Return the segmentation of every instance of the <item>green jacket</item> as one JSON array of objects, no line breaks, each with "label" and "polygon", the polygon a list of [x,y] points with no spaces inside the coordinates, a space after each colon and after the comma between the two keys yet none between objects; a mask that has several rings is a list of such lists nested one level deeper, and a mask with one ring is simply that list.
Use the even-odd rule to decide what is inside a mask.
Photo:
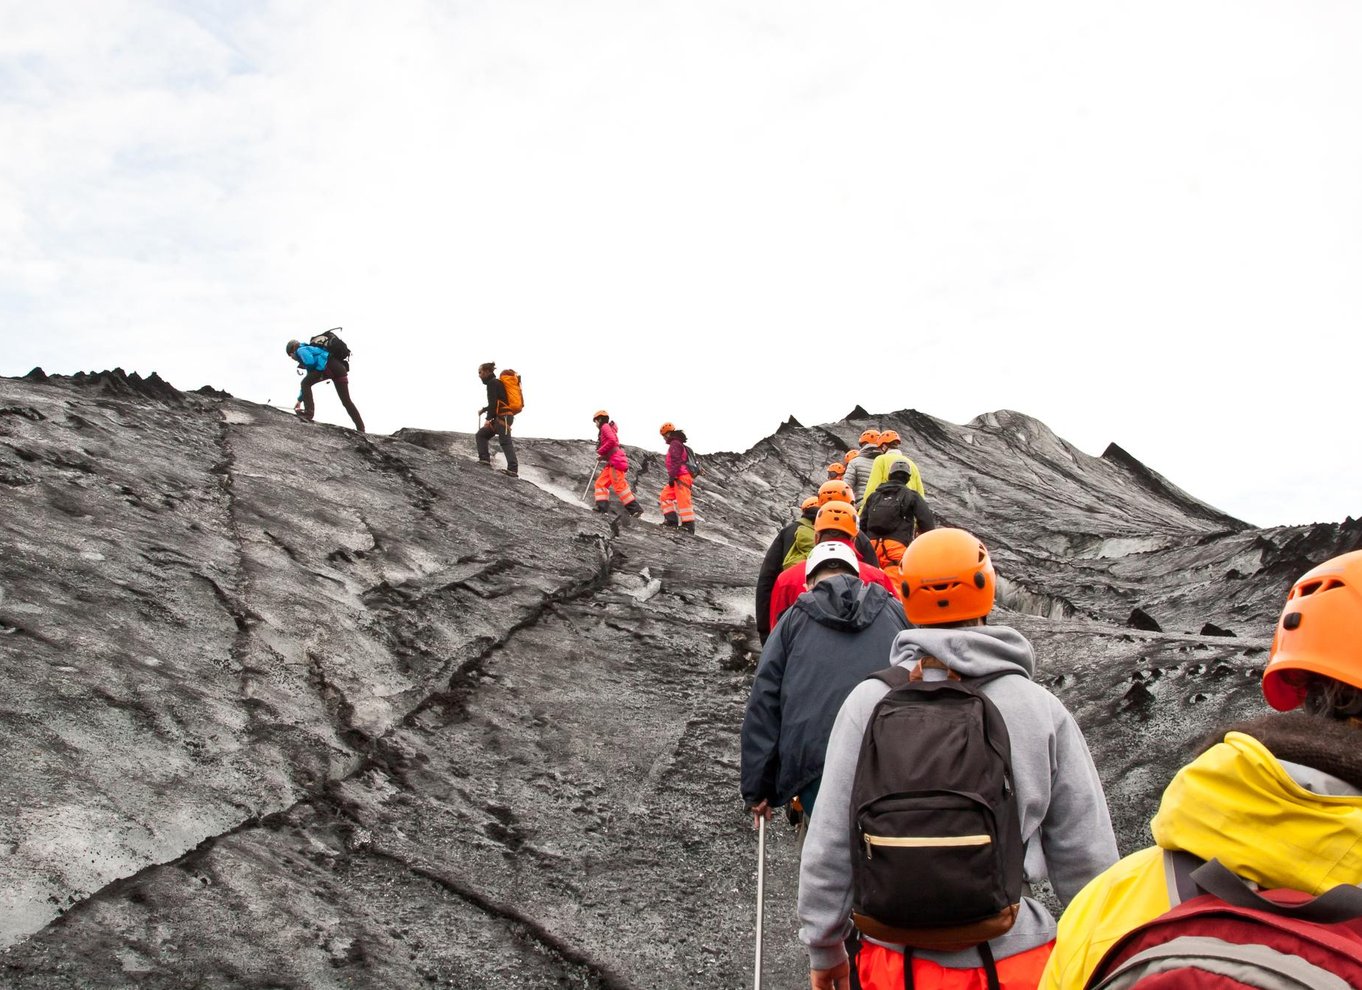
[{"label": "green jacket", "polygon": [[805,517],[801,517],[797,522],[797,527],[792,544],[782,563],[782,570],[807,559],[816,542],[816,534],[813,521]]}]

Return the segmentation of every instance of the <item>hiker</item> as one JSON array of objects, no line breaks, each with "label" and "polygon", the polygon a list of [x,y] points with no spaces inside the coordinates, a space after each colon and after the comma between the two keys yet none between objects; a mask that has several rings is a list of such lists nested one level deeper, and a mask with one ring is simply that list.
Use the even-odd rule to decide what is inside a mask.
[{"label": "hiker", "polygon": [[[334,353],[326,348],[313,343],[302,344],[297,340],[289,340],[286,345],[286,354],[307,372],[302,379],[299,396],[294,411],[302,419],[309,422],[313,421],[315,409],[312,387],[322,381],[331,381],[339,398],[359,433],[365,433],[365,427],[359,412],[350,397],[348,389],[348,348],[343,355],[338,347]],[[317,339],[334,338],[329,332]]]},{"label": "hiker", "polygon": [[[852,546],[860,535],[854,510],[848,502],[828,501],[818,510],[814,525],[818,545],[832,539]],[[781,572],[772,589],[769,616],[769,629],[774,629],[780,617],[806,589],[806,561],[800,561]],[[878,584],[892,595],[894,590],[885,574],[869,561],[874,559],[873,555],[857,560],[861,582]],[[835,482],[827,482],[825,486],[840,484]]]},{"label": "hiker", "polygon": [[845,472],[845,464],[842,462],[833,462],[827,466],[827,480],[843,480]]},{"label": "hiker", "polygon": [[485,421],[475,435],[475,440],[479,463],[486,467],[491,468],[490,439],[496,435],[507,462],[505,473],[513,477],[518,477],[518,464],[511,429],[515,414],[509,401],[505,383],[495,375],[495,362],[485,362],[478,367],[478,375],[486,387],[487,405],[479,410],[479,415],[485,416]]},{"label": "hiker", "polygon": [[844,480],[853,488],[854,502],[859,502],[863,496],[872,468],[874,460],[880,453],[880,433],[874,429],[867,429],[859,436],[859,447],[855,456],[847,462],[844,476]]},{"label": "hiker", "polygon": [[[756,622],[760,642],[765,643],[773,626],[770,617],[771,595],[777,580],[784,569],[803,559],[790,557],[803,525],[803,515],[811,511],[810,526],[822,504],[832,500],[851,501],[851,490],[844,482],[831,480],[820,486],[815,505],[811,510],[806,499],[800,510],[801,516],[783,527],[771,542],[763,558],[756,585]],[[866,535],[858,533],[854,547],[859,558],[867,562],[876,561],[874,549]]]},{"label": "hiker", "polygon": [[925,499],[925,490],[917,465],[900,451],[901,439],[896,431],[891,430],[880,433],[882,453],[874,459],[864,492],[859,504],[862,509],[866,506],[869,496],[887,479],[889,468],[900,459],[907,461],[911,472],[906,486]]},{"label": "hiker", "polygon": [[820,504],[818,496],[809,496],[801,505],[801,515],[794,523],[795,528],[790,547],[780,565],[781,571],[800,561],[806,560],[817,542],[814,524]]},{"label": "hiker", "polygon": [[[909,987],[1034,988],[1053,946],[1055,922],[1022,881],[1048,877],[1062,903],[1117,859],[1116,843],[1101,785],[1081,731],[1061,702],[1031,679],[1036,669],[1031,644],[1016,630],[984,621],[994,605],[996,575],[986,549],[975,536],[958,529],[936,529],[919,537],[903,556],[906,619],[915,625],[897,636],[889,659],[893,667],[858,684],[842,705],[830,736],[816,811],[804,846],[799,885],[800,937],[809,952],[814,990],[842,990],[851,985],[845,940],[852,933],[860,986],[868,990]],[[866,812],[883,813],[878,802],[859,808],[852,822],[853,785],[868,728],[881,743],[874,766],[894,770],[880,782],[898,799],[965,788],[957,778],[998,751],[970,728],[978,723],[934,704],[937,716],[915,733],[893,732],[894,724],[871,718],[891,687],[893,699],[970,697],[992,729],[1010,737],[1010,773],[997,775],[988,809],[934,797],[891,802],[904,815],[892,826],[884,821],[868,822],[885,832],[866,827]],[[910,916],[927,916],[911,933],[877,921],[869,912],[858,914],[853,927],[852,906],[882,905],[886,898]],[[945,841],[927,848],[910,834],[975,839],[992,821],[1011,821],[988,842],[998,853],[983,853],[982,863],[1010,864],[1003,877],[988,864],[981,869],[979,842]],[[978,937],[989,928],[948,912],[978,910],[976,887],[1002,885],[1007,908],[969,916],[994,922],[986,942]]]},{"label": "hiker", "polygon": [[634,518],[644,513],[628,483],[627,476],[629,465],[626,452],[619,442],[616,424],[611,420],[607,411],[599,410],[593,414],[593,422],[598,430],[597,458],[601,469],[595,481],[595,512],[609,512],[608,505],[612,487],[627,512]]},{"label": "hiker", "polygon": [[901,609],[883,588],[859,581],[857,559],[849,546],[833,540],[815,546],[807,561],[807,590],[781,618],[758,665],[741,730],[741,794],[754,818],[770,818],[772,808],[796,802],[805,822],[814,811],[828,735],[841,702],[863,677],[883,667],[895,636],[908,626]]},{"label": "hiker", "polygon": [[918,533],[930,531],[937,527],[935,519],[924,498],[909,487],[912,465],[908,459],[900,455],[891,463],[887,480],[868,494],[860,518],[860,529],[869,536],[876,552],[880,568],[888,575],[898,594],[901,582],[899,563],[906,549]]},{"label": "hiker", "polygon": [[1282,713],[1232,725],[1209,738],[1201,753],[1173,776],[1150,827],[1156,844],[1129,855],[1089,884],[1071,903],[1060,921],[1058,943],[1041,982],[1045,989],[1082,988],[1107,951],[1126,934],[1201,891],[1186,883],[1190,870],[1213,858],[1238,877],[1264,889],[1287,888],[1318,896],[1338,884],[1362,885],[1362,550],[1335,557],[1303,575],[1292,587],[1277,626],[1261,687],[1269,704]]},{"label": "hiker", "polygon": [[659,427],[659,434],[669,443],[665,461],[668,479],[659,496],[659,503],[663,516],[663,526],[678,527],[691,535],[695,535],[695,514],[692,497],[694,482],[694,473],[691,466],[691,453],[687,445],[686,434],[669,421]]}]

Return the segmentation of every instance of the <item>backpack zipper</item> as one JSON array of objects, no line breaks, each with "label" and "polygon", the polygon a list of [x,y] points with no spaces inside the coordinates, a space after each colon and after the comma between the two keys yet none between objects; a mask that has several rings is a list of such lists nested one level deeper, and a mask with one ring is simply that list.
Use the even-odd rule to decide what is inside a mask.
[{"label": "backpack zipper", "polygon": [[894,848],[932,848],[978,846],[991,844],[993,838],[986,834],[955,836],[909,836],[903,837],[881,836],[863,833],[867,859],[873,859],[873,847],[878,846]]}]

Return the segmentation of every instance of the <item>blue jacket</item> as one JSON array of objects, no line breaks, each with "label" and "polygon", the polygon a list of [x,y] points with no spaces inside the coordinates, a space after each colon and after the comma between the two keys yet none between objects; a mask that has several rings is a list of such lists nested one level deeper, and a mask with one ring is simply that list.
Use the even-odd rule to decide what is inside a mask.
[{"label": "blue jacket", "polygon": [[868,674],[887,667],[892,643],[908,624],[894,597],[878,585],[864,585],[857,576],[833,576],[802,595],[782,616],[764,649],[749,699],[741,733],[741,790],[744,801],[751,806],[766,798],[773,807],[783,805],[823,775],[824,755],[836,715],[846,697]]},{"label": "blue jacket", "polygon": [[330,356],[328,351],[324,348],[311,345],[302,345],[295,352],[295,360],[306,369],[319,372],[325,371]]}]

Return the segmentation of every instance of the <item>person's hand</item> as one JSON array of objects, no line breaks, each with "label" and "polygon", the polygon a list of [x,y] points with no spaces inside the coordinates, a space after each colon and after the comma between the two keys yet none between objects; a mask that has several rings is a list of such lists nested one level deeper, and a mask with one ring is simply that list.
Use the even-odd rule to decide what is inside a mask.
[{"label": "person's hand", "polygon": [[484,426],[490,429],[494,429],[494,421],[490,418],[485,421]]},{"label": "person's hand", "polygon": [[478,415],[485,415],[488,411],[488,407],[483,407],[478,410]]},{"label": "person's hand", "polygon": [[810,971],[810,985],[813,990],[850,990],[850,966],[848,961],[843,961],[838,965],[829,969]]},{"label": "person's hand", "polygon": [[759,826],[759,820],[764,818],[769,823],[772,813],[768,800],[764,799],[749,809],[753,817],[753,829],[757,830]]}]

